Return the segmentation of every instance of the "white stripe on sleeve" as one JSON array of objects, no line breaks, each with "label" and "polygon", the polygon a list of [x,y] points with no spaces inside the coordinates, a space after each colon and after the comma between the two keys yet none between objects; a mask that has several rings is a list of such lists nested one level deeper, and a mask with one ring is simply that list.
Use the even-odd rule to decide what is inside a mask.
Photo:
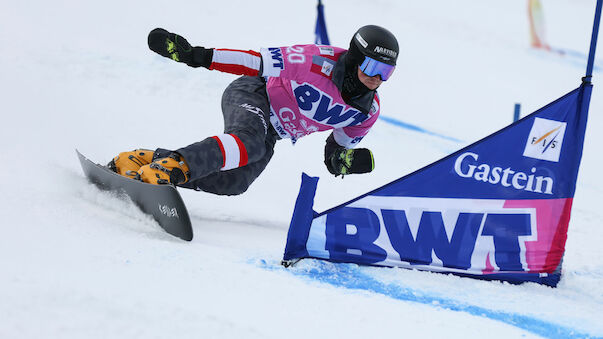
[{"label": "white stripe on sleeve", "polygon": [[225,50],[215,49],[214,52],[212,62],[214,63],[227,64],[238,65],[257,70],[261,69],[260,68],[261,57],[244,51],[239,51]]}]

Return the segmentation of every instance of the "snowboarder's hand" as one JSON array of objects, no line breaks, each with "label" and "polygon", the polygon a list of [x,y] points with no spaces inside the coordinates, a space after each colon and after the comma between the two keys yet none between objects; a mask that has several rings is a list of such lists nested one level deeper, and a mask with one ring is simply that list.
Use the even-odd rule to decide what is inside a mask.
[{"label": "snowboarder's hand", "polygon": [[188,166],[182,157],[176,153],[172,153],[170,156],[156,160],[147,165],[143,166],[138,170],[137,179],[139,179],[146,183],[155,184],[182,184],[188,181],[189,177],[189,170]]},{"label": "snowboarder's hand", "polygon": [[117,156],[110,161],[107,166],[113,171],[121,175],[126,177],[135,178],[140,167],[148,164],[152,162],[154,152],[152,150],[142,149],[138,149],[128,152],[122,152]]},{"label": "snowboarder's hand", "polygon": [[148,44],[150,49],[159,54],[165,57],[167,57],[179,62],[189,63],[192,58],[192,47],[185,38],[177,34],[171,33],[164,29],[160,28],[156,28],[149,33],[148,38]]},{"label": "snowboarder's hand", "polygon": [[358,174],[371,172],[374,168],[374,159],[371,151],[365,148],[355,149],[337,148],[329,157],[325,159],[325,163],[329,172],[335,175],[335,176],[351,174]]},{"label": "snowboarder's hand", "polygon": [[213,55],[213,49],[208,49],[201,47],[192,47],[188,41],[184,37],[161,28],[156,28],[149,33],[148,38],[148,45],[151,50],[161,55],[186,64],[192,67],[198,67],[202,66],[208,68],[211,63]]}]

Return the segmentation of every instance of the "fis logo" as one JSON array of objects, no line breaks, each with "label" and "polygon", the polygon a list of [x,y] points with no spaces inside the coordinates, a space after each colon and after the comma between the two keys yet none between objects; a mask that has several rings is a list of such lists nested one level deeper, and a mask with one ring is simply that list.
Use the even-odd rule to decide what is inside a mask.
[{"label": "fis logo", "polygon": [[333,65],[330,63],[326,61],[324,61],[321,68],[321,72],[327,76],[330,76],[333,70]]},{"label": "fis logo", "polygon": [[560,153],[566,127],[566,123],[557,121],[540,118],[535,118],[532,128],[528,137],[524,151],[522,156],[555,162],[559,162]]}]

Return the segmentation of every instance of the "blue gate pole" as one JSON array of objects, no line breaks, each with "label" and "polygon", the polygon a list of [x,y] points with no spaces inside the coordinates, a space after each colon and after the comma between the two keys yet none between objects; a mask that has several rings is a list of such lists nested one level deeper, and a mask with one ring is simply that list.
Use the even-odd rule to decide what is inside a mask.
[{"label": "blue gate pole", "polygon": [[587,66],[586,75],[583,81],[587,83],[591,82],[595,54],[598,35],[599,27],[601,16],[601,11],[603,3],[603,0],[597,0],[593,29],[589,54],[588,62]]}]

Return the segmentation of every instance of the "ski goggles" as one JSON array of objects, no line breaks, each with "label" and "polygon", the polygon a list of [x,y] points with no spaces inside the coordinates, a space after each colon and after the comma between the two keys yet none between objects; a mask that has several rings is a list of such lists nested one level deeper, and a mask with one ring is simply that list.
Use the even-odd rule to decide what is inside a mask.
[{"label": "ski goggles", "polygon": [[381,75],[381,80],[386,81],[390,77],[394,70],[396,66],[389,65],[366,56],[363,62],[360,66],[360,70],[366,75],[372,77],[377,75]]}]

